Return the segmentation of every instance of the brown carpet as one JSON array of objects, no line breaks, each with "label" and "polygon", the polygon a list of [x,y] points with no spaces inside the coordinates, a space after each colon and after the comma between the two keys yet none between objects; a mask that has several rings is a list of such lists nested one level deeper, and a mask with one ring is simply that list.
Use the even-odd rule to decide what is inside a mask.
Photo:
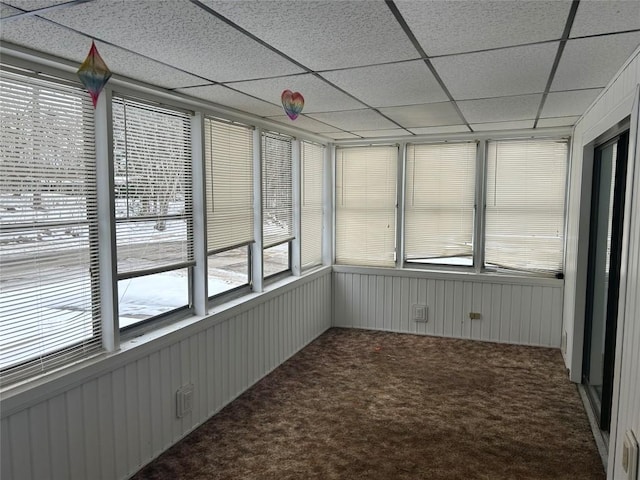
[{"label": "brown carpet", "polygon": [[133,477],[137,480],[218,479],[395,479],[578,480],[605,479],[605,475],[576,386],[568,381],[559,350],[347,329],[331,329]]}]

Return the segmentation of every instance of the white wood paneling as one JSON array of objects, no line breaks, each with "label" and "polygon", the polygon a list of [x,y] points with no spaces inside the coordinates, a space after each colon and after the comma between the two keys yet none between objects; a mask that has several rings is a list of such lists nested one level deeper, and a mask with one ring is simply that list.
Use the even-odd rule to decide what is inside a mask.
[{"label": "white wood paneling", "polygon": [[[224,319],[216,322],[216,315],[202,321],[206,326],[174,342],[142,350],[144,355],[132,356],[131,361],[86,379],[67,389],[7,413],[2,412],[0,473],[2,480],[72,480],[76,479],[107,480],[125,479],[218,411],[241,393],[331,326],[331,268],[326,268],[281,287],[279,294],[263,294],[264,302],[254,301],[249,309],[239,304],[237,314],[226,313]],[[190,383],[194,385],[193,411],[180,419],[176,418],[175,396],[177,388]]]},{"label": "white wood paneling", "polygon": [[[579,382],[581,377],[582,346],[584,339],[584,313],[586,281],[586,264],[588,244],[589,210],[594,141],[631,114],[635,92],[640,81],[640,48],[638,48],[575,126],[573,135],[568,203],[568,215],[565,274],[564,326],[568,339],[565,359],[573,380]],[[629,240],[626,246],[626,264],[622,265],[621,282],[621,292],[626,291],[626,295],[621,296],[619,312],[611,430],[609,449],[608,479],[627,480],[621,466],[621,443],[627,429],[633,430],[636,436],[640,437],[640,301],[640,284],[638,278],[640,274],[640,170],[637,145],[633,154],[631,145],[628,166],[628,175],[636,178],[629,180],[627,198],[629,224],[626,234]]]},{"label": "white wood paneling", "polygon": [[[339,326],[500,342],[541,346],[560,347],[561,339],[563,289],[562,280],[548,279],[532,279],[525,277],[509,277],[508,283],[488,276],[459,275],[453,274],[370,268],[341,267],[334,267],[334,325]],[[411,315],[413,304],[423,304],[428,306],[428,319],[427,323],[415,322]],[[469,312],[479,312],[483,317],[479,320],[469,320]]]}]

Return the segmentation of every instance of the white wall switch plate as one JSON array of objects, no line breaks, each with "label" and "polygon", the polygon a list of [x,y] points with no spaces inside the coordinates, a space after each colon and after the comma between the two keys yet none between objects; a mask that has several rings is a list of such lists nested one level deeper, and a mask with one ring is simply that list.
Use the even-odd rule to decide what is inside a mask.
[{"label": "white wall switch plate", "polygon": [[426,305],[414,304],[412,307],[412,313],[414,321],[419,322],[427,322],[428,320],[427,311],[427,307]]},{"label": "white wall switch plate", "polygon": [[191,411],[193,407],[193,396],[194,388],[193,384],[188,384],[178,389],[176,393],[176,414],[177,418],[181,418]]},{"label": "white wall switch plate", "polygon": [[631,430],[628,430],[625,435],[623,443],[622,458],[622,464],[623,470],[626,475],[624,478],[628,480],[637,480],[638,476],[638,463],[639,449],[638,442]]}]

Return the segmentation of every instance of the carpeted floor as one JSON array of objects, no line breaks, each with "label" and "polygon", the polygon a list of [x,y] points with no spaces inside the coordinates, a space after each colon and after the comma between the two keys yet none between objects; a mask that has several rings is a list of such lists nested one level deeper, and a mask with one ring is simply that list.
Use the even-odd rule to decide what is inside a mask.
[{"label": "carpeted floor", "polygon": [[593,480],[606,478],[576,386],[568,381],[559,350],[347,329],[331,329],[133,477],[137,480],[221,479],[274,480],[332,479],[525,480]]}]

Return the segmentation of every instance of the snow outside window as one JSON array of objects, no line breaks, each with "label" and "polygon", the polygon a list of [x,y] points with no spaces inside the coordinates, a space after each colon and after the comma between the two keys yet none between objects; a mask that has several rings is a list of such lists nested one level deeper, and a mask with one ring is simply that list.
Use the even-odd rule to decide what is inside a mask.
[{"label": "snow outside window", "polygon": [[193,265],[191,129],[190,114],[124,98],[113,98],[113,111],[114,186],[116,229],[118,286],[120,326],[126,326],[189,304],[188,267]]},{"label": "snow outside window", "polygon": [[391,267],[395,265],[396,216],[396,190],[398,146],[372,146],[370,147],[348,147],[336,149],[336,228],[336,262],[342,264],[377,266]]},{"label": "snow outside window", "polygon": [[97,205],[95,148],[92,104],[85,90],[12,72],[3,68],[0,78],[0,114],[2,118],[0,134],[0,155],[2,166],[0,185],[0,380],[4,384],[29,377],[95,354],[102,350],[98,256],[97,251]]},{"label": "snow outside window", "polygon": [[485,262],[487,266],[544,273],[562,273],[564,239],[566,178],[568,162],[568,145],[566,140],[529,140],[525,141],[499,141],[489,142],[487,156],[487,188],[485,218],[486,227]]},{"label": "snow outside window", "polygon": [[471,266],[473,262],[473,241],[475,198],[476,152],[476,143],[438,144],[408,145],[406,163],[405,222],[405,253],[407,262],[436,264],[463,265]]}]

